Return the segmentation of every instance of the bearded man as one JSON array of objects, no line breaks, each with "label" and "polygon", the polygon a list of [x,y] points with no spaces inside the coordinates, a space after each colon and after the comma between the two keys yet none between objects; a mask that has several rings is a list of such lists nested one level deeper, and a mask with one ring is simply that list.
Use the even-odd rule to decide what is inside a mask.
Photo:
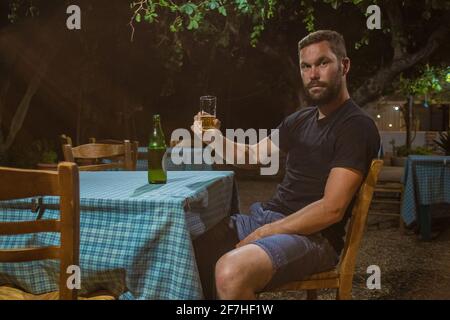
[{"label": "bearded man", "polygon": [[[216,128],[219,139],[214,139],[214,143],[232,144],[235,149],[233,163],[238,163],[240,157],[250,158],[259,163],[265,163],[257,151],[264,143],[271,155],[283,150],[287,155],[285,175],[272,198],[266,202],[257,202],[250,207],[250,214],[234,214],[197,239],[194,244],[200,274],[206,298],[237,299],[254,299],[257,293],[289,282],[302,279],[312,274],[332,269],[337,263],[344,245],[345,227],[351,213],[356,195],[369,170],[372,159],[376,158],[380,148],[380,137],[373,119],[351,99],[347,87],[347,78],[350,68],[350,60],[347,56],[343,36],[334,31],[322,30],[310,34],[299,42],[299,57],[300,71],[305,95],[309,101],[309,105],[290,115],[278,126],[279,144],[275,144],[269,137],[254,145],[240,144],[227,140]],[[197,133],[202,131],[196,118],[192,129]]]}]

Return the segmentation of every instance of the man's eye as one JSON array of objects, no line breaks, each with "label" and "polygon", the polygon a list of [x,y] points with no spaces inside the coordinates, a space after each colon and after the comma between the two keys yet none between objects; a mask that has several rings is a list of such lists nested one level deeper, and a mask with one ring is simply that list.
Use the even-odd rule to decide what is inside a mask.
[{"label": "man's eye", "polygon": [[326,61],[322,61],[324,62],[321,62],[320,66],[324,66],[328,65],[328,62]]},{"label": "man's eye", "polygon": [[310,66],[308,65],[302,65],[302,67],[301,67],[303,70],[308,69],[310,69]]}]

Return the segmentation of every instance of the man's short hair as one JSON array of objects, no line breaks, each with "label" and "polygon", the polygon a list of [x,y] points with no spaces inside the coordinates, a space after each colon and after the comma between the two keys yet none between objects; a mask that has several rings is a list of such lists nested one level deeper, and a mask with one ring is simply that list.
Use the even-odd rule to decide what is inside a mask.
[{"label": "man's short hair", "polygon": [[345,41],[342,35],[336,31],[328,30],[319,30],[309,34],[300,41],[298,45],[299,51],[304,48],[312,44],[324,41],[328,41],[331,49],[338,59],[339,60],[347,56]]}]

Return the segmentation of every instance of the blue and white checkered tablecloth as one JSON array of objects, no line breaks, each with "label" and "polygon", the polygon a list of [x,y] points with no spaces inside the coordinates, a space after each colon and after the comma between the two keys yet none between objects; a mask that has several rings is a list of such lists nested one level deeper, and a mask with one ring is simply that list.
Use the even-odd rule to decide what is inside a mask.
[{"label": "blue and white checkered tablecloth", "polygon": [[403,218],[406,224],[409,225],[417,220],[418,214],[418,205],[427,205],[443,203],[450,203],[450,157],[446,156],[409,156],[405,165],[405,173],[403,178],[404,190],[401,212]]},{"label": "blue and white checkered tablecloth", "polygon": [[[104,289],[120,296],[121,299],[202,299],[202,292],[191,240],[234,211],[238,209],[233,172],[205,171],[180,171],[168,173],[168,183],[164,185],[148,185],[146,172],[118,172],[80,172],[80,264],[82,275],[82,285],[81,294]],[[34,294],[58,290],[59,261],[46,260],[24,263],[0,263],[0,284],[12,284]],[[19,236],[0,236],[0,248],[34,247],[36,246],[59,245],[59,235],[52,232]],[[10,202],[0,202],[0,221],[15,221],[34,220],[38,214],[30,211],[31,198]],[[43,201],[46,208],[42,219],[54,219],[59,217],[58,205],[59,197],[45,197]]]}]

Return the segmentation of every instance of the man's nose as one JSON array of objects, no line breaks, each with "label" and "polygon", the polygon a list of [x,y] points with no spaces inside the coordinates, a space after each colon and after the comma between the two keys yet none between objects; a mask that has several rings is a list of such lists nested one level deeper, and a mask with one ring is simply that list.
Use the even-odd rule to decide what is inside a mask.
[{"label": "man's nose", "polygon": [[320,79],[320,75],[319,68],[315,67],[317,66],[312,66],[311,69],[310,76],[311,80],[318,80]]}]

